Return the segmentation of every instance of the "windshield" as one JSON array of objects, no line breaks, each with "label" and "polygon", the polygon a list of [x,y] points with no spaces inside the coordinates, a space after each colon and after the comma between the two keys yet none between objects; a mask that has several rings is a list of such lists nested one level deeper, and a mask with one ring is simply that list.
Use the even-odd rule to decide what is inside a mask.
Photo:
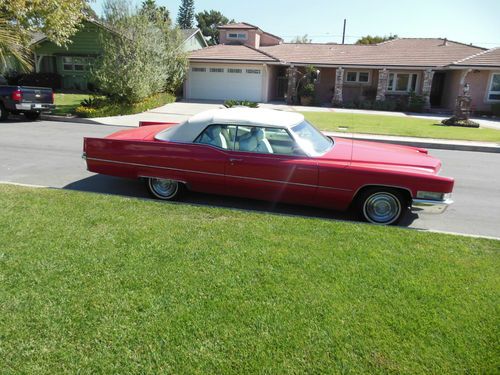
[{"label": "windshield", "polygon": [[296,140],[299,145],[308,155],[313,156],[318,156],[322,155],[332,148],[333,144],[333,140],[325,136],[312,125],[308,121],[303,121],[303,122],[291,128],[291,130],[296,139]]}]

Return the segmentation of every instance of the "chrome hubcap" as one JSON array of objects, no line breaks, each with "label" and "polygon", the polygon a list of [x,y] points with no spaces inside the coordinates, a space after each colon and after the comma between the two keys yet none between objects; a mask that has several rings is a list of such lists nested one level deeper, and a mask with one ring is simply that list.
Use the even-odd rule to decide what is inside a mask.
[{"label": "chrome hubcap", "polygon": [[155,193],[157,194],[163,198],[167,198],[172,197],[176,193],[178,188],[178,184],[176,181],[164,179],[157,179],[153,178],[150,183]]},{"label": "chrome hubcap", "polygon": [[401,211],[401,206],[399,200],[393,195],[389,193],[381,192],[372,195],[366,200],[363,208],[365,216],[368,220],[374,223],[378,223],[389,224],[395,221],[398,217]]}]

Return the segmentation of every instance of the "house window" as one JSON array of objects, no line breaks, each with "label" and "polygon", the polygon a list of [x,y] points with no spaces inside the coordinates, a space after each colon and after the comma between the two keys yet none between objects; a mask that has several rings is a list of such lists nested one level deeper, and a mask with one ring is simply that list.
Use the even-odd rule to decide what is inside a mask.
[{"label": "house window", "polygon": [[210,72],[213,73],[224,73],[224,68],[210,68]]},{"label": "house window", "polygon": [[91,65],[94,60],[94,58],[90,57],[83,57],[67,56],[63,56],[63,70],[66,71],[76,71],[80,72],[82,71],[89,70]]},{"label": "house window", "polygon": [[247,38],[247,34],[245,33],[234,33],[232,32],[227,34],[228,39],[233,39],[246,40]]},{"label": "house window", "polygon": [[488,101],[500,101],[500,73],[495,73],[493,74],[492,74],[490,83],[489,88],[488,95],[487,97]]},{"label": "house window", "polygon": [[246,73],[251,74],[261,74],[261,70],[259,69],[246,69]]},{"label": "house window", "polygon": [[206,68],[202,67],[192,67],[192,71],[195,72],[206,72]]},{"label": "house window", "polygon": [[346,74],[345,78],[345,82],[352,83],[368,83],[369,81],[369,72],[365,71],[347,71]]},{"label": "house window", "polygon": [[416,92],[418,74],[414,73],[390,73],[388,80],[388,88],[387,86],[388,91],[399,92]]},{"label": "house window", "polygon": [[242,73],[242,69],[228,68],[227,71],[229,73]]}]

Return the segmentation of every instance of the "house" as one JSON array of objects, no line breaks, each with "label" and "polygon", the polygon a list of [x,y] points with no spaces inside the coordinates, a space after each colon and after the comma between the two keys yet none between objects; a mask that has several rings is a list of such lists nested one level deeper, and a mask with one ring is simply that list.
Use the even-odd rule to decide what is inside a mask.
[{"label": "house", "polygon": [[500,83],[500,49],[491,50],[439,38],[399,38],[373,45],[349,45],[309,43],[305,44],[284,43],[282,39],[248,23],[236,23],[219,27],[220,44],[189,53],[190,68],[184,88],[185,98],[211,100],[240,99],[262,102],[291,100],[297,93],[297,84],[306,66],[312,65],[320,71],[319,78],[315,84],[317,104],[343,103],[364,100],[381,101],[406,97],[411,91],[423,96],[427,108],[453,109],[456,98],[467,86],[472,96],[472,105],[475,110],[489,111],[491,103],[500,101],[498,92]]},{"label": "house", "polygon": [[[58,46],[47,39],[45,35],[41,34],[35,35],[32,42],[32,47],[34,54],[35,72],[44,73],[58,73],[62,78],[62,89],[70,89],[87,90],[89,87],[89,71],[90,67],[96,58],[102,54],[102,47],[100,41],[100,32],[114,32],[102,22],[95,20],[88,20],[83,23],[81,28],[72,36],[71,41],[66,47]],[[187,52],[206,47],[208,44],[199,29],[188,29],[180,31],[183,39],[182,48]]]}]

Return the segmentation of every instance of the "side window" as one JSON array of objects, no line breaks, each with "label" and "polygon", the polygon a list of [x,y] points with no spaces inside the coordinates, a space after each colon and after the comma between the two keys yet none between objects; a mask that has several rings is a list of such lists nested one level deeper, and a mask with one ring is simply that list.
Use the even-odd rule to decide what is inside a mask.
[{"label": "side window", "polygon": [[197,138],[193,143],[198,143],[210,145],[220,148],[230,150],[234,149],[234,141],[236,134],[236,126],[232,125],[219,125],[215,124],[207,127]]},{"label": "side window", "polygon": [[238,126],[235,141],[235,150],[240,151],[267,154],[294,155],[303,154],[298,152],[294,141],[286,130],[281,128],[271,128],[244,126]]}]

